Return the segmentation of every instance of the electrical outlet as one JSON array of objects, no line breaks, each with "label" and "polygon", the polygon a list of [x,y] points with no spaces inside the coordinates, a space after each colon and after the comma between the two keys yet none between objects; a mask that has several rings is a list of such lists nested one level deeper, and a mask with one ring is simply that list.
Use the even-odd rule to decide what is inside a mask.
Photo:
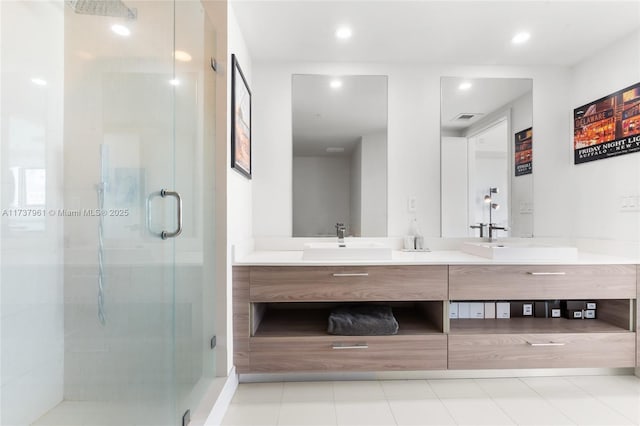
[{"label": "electrical outlet", "polygon": [[519,207],[519,213],[522,214],[532,214],[533,212],[533,203],[527,202],[521,202]]},{"label": "electrical outlet", "polygon": [[619,198],[619,202],[620,210],[623,211],[627,208],[626,201],[627,203],[627,198],[624,196],[620,196]]},{"label": "electrical outlet", "polygon": [[619,197],[620,212],[636,212],[640,211],[640,195],[623,195]]}]

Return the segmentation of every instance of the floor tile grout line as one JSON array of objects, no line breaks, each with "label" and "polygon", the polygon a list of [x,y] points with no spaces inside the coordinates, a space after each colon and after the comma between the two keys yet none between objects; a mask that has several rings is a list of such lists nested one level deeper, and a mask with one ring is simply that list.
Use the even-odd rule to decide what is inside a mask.
[{"label": "floor tile grout line", "polygon": [[279,383],[281,383],[280,397],[279,402],[278,412],[276,417],[276,421],[275,425],[278,426],[280,425],[280,422],[283,404],[284,394],[284,389],[285,383],[284,381]]},{"label": "floor tile grout line", "polygon": [[398,421],[395,414],[394,413],[393,409],[392,409],[390,401],[387,399],[385,399],[386,402],[389,410],[396,426],[398,426]]},{"label": "floor tile grout line", "polygon": [[[524,381],[522,377],[517,378],[526,386],[543,399],[550,406],[554,408],[565,418],[571,423],[576,425],[578,424],[573,418],[569,417],[567,413],[565,413],[562,409],[558,407],[554,404],[548,399],[525,381]],[[560,378],[564,379],[564,377],[559,377],[556,378]]]},{"label": "floor tile grout line", "polygon": [[[590,396],[595,399],[602,403],[603,405],[622,416],[622,417],[631,422],[631,424],[636,424],[633,419],[626,416],[626,414],[620,411],[606,402],[606,401],[602,399],[596,394],[592,393],[589,389],[582,386],[568,379],[568,381],[582,390]],[[584,375],[579,377],[585,377]],[[640,398],[640,394],[638,397]],[[595,377],[597,376],[592,376]]]},{"label": "floor tile grout line", "polygon": [[445,410],[451,419],[456,425],[460,425],[455,417],[449,408],[442,400],[440,396],[433,387],[429,379],[425,379],[427,383],[434,393],[434,394]]},{"label": "floor tile grout line", "polygon": [[504,409],[493,397],[490,393],[483,388],[478,382],[478,379],[474,379],[474,381],[487,395],[487,396],[504,415],[511,421],[513,425],[518,425],[519,423],[510,415]]},{"label": "floor tile grout line", "polygon": [[[518,421],[512,417],[488,391],[485,391],[485,392],[489,398],[502,412],[514,425],[519,425]],[[482,387],[478,382],[478,386]],[[519,376],[515,378],[519,379]],[[477,380],[479,379],[475,379],[473,380]]]},{"label": "floor tile grout line", "polygon": [[388,408],[390,412],[396,426],[398,426],[398,421],[391,405],[391,403],[389,399],[389,396],[385,390],[385,388],[382,384],[382,381],[378,380],[379,384],[382,389],[383,395],[385,396],[385,400],[387,403]]},{"label": "floor tile grout line", "polygon": [[337,426],[339,424],[338,421],[338,408],[336,403],[335,390],[335,381],[331,381],[331,385],[332,401],[334,410],[334,414],[335,424]]}]

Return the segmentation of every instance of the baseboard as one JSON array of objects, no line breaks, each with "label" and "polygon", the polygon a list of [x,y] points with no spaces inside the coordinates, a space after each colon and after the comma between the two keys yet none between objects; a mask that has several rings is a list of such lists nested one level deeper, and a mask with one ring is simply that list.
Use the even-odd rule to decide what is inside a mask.
[{"label": "baseboard", "polygon": [[[287,373],[281,374],[267,373],[245,374],[238,375],[240,383],[261,382],[296,381],[354,381],[379,380],[444,379],[485,378],[526,377],[598,375],[634,375],[634,369],[630,368],[551,368],[549,369],[523,369],[495,370],[452,370],[418,371],[372,372],[329,372],[307,373]],[[635,374],[640,377],[640,368],[635,368]]]},{"label": "baseboard", "polygon": [[239,384],[239,378],[234,366],[226,378],[226,380],[216,400],[210,413],[202,425],[206,426],[220,426]]}]

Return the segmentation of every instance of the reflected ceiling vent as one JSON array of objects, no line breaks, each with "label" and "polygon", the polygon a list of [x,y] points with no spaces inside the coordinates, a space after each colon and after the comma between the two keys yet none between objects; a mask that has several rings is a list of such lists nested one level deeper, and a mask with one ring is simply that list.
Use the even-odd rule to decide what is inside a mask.
[{"label": "reflected ceiling vent", "polygon": [[327,147],[326,150],[327,153],[340,153],[345,151],[345,148],[343,147]]},{"label": "reflected ceiling vent", "polygon": [[482,115],[481,113],[461,113],[454,117],[452,121],[456,121],[467,122],[473,119]]},{"label": "reflected ceiling vent", "polygon": [[125,18],[132,20],[137,19],[137,9],[126,6],[121,0],[66,0],[66,3],[73,9],[75,13],[81,14],[116,17]]}]

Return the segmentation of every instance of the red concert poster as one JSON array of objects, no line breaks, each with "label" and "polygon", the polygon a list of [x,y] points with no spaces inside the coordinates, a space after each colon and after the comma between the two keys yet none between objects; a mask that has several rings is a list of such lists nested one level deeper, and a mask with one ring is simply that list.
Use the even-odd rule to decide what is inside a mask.
[{"label": "red concert poster", "polygon": [[574,114],[574,163],[578,164],[635,152],[640,152],[640,82],[634,85],[575,109]]}]

